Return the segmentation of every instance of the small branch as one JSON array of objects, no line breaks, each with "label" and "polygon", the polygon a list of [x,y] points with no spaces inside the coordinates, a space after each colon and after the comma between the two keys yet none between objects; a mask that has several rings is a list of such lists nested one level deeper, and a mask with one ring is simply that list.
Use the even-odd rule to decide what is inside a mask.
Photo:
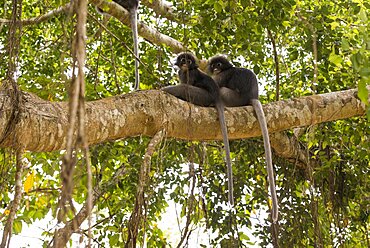
[{"label": "small branch", "polygon": [[[22,157],[23,153],[22,144],[20,141],[20,136],[13,132],[14,129],[20,117],[20,112],[22,109],[23,103],[21,99],[21,92],[16,81],[15,76],[19,52],[20,41],[22,26],[18,21],[20,20],[22,13],[22,0],[12,0],[12,14],[9,31],[7,42],[7,52],[9,56],[9,62],[8,69],[6,73],[6,77],[7,79],[1,87],[6,89],[9,95],[12,106],[9,109],[10,118],[4,123],[3,129],[1,132],[0,143],[2,143],[7,137],[12,136],[13,142],[19,148],[16,149],[16,162],[15,185],[14,197],[8,218],[4,227],[0,248],[9,247],[12,234],[13,224],[22,196],[22,175],[24,167],[23,168]],[[1,112],[5,109],[1,109]]]},{"label": "small branch", "polygon": [[[165,45],[169,47],[174,53],[178,53],[186,50],[182,44],[182,43],[166,35],[165,35],[141,22],[138,22],[138,32],[140,36],[146,39],[155,44],[160,45]],[[90,0],[90,2],[104,10],[106,13],[118,19],[122,23],[130,27],[130,16],[129,12],[114,2],[108,2],[101,0]]]},{"label": "small branch", "polygon": [[[188,239],[191,232],[191,229],[189,232],[189,228],[191,223],[191,217],[193,213],[194,209],[194,203],[195,199],[194,192],[196,183],[196,179],[194,165],[193,161],[190,161],[189,166],[189,176],[192,180],[192,184],[190,193],[187,201],[187,205],[186,222],[185,226],[181,235],[181,239],[178,244],[176,248],[180,248],[183,243],[186,240],[184,239]],[[192,157],[191,160],[193,160]]]},{"label": "small branch", "polygon": [[[75,4],[75,11],[77,15],[76,34],[73,42],[74,48],[72,51],[73,55],[73,70],[69,98],[69,113],[68,117],[69,121],[69,126],[67,136],[67,148],[63,159],[61,176],[63,183],[61,196],[58,204],[59,210],[58,219],[59,223],[64,218],[67,211],[66,203],[69,202],[71,206],[73,206],[72,197],[71,197],[73,189],[73,175],[76,159],[76,151],[73,151],[80,145],[84,153],[87,167],[88,183],[87,211],[89,216],[89,228],[91,225],[90,215],[92,206],[91,195],[91,185],[92,181],[91,170],[88,147],[85,135],[85,107],[84,103],[85,87],[84,74],[83,70],[85,66],[85,46],[87,10],[87,0],[78,0]],[[58,236],[56,231],[54,243],[54,247],[60,247],[60,244],[64,244],[64,236]],[[89,237],[88,247],[91,247],[91,240]],[[77,68],[77,75],[74,73]],[[74,139],[76,134],[78,138]]]},{"label": "small branch", "polygon": [[279,157],[282,157],[302,168],[306,168],[309,163],[311,166],[315,167],[316,165],[315,161],[313,161],[307,152],[307,150],[299,143],[298,139],[294,136],[290,137],[283,132],[278,132],[270,134],[271,146]]},{"label": "small branch", "polygon": [[318,67],[317,63],[318,59],[317,40],[317,36],[315,27],[303,16],[298,12],[296,12],[297,17],[308,27],[311,33],[312,39],[312,43],[313,63],[313,67],[314,65],[313,71],[313,75],[312,90],[315,94],[316,92],[316,86],[318,78]]},{"label": "small branch", "polygon": [[17,150],[16,155],[16,164],[15,185],[15,189],[14,198],[7,221],[5,225],[2,237],[2,241],[0,245],[1,248],[9,247],[11,237],[12,233],[13,223],[15,218],[16,212],[20,203],[22,196],[22,175],[24,167],[23,165],[22,158],[23,152]]},{"label": "small branch", "polygon": [[[184,51],[185,49],[182,43],[168,36],[163,34],[141,22],[138,22],[138,29],[139,35],[151,42],[158,45],[165,45],[169,47],[174,53],[178,53]],[[121,22],[127,26],[130,26],[129,12],[124,9],[117,4],[113,2],[107,2],[100,0],[91,0],[90,2],[99,7],[99,6],[103,8],[107,13],[121,21]],[[70,11],[71,4],[68,3],[43,15],[36,17],[20,21],[21,25],[31,25],[40,23],[48,20],[59,14],[66,13]],[[153,1],[150,5],[150,1],[143,1],[145,5],[148,5],[148,7],[153,7],[153,10],[157,13],[171,20],[173,20],[171,12],[172,8],[162,2],[158,3],[157,1]],[[12,20],[4,19],[0,18],[0,23],[6,24],[10,24]],[[169,9],[171,11],[164,12]]]},{"label": "small branch", "polygon": [[276,101],[279,101],[280,89],[280,75],[279,60],[277,51],[276,46],[276,42],[274,37],[269,29],[267,29],[268,35],[271,41],[273,48],[274,59],[275,67],[276,85]]},{"label": "small branch", "polygon": [[[58,205],[59,210],[58,217],[58,222],[61,222],[65,217],[67,210],[67,201],[72,206],[72,210],[74,209],[71,195],[73,190],[73,175],[75,167],[76,159],[76,152],[74,151],[77,145],[76,138],[80,134],[77,132],[78,116],[78,109],[80,89],[79,75],[76,76],[76,68],[78,65],[76,59],[76,51],[79,51],[76,45],[78,38],[77,34],[72,44],[76,47],[71,51],[73,52],[72,79],[70,85],[68,108],[68,128],[66,134],[66,151],[62,158],[61,171],[60,175],[62,182],[62,187],[60,199]],[[56,237],[55,247],[59,247],[59,241]]]},{"label": "small branch", "polygon": [[[71,4],[69,3],[57,8],[53,10],[46,13],[47,14],[42,15],[32,18],[19,21],[23,26],[31,25],[40,23],[48,20],[59,14],[69,12]],[[11,22],[11,20],[5,19],[0,18],[0,23],[5,24],[10,24]]]},{"label": "small branch", "polygon": [[312,89],[315,94],[316,92],[316,85],[318,82],[318,59],[317,42],[317,37],[316,33],[314,29],[312,29],[312,45],[314,58],[313,62],[314,66],[314,76]]},{"label": "small branch", "polygon": [[151,161],[152,156],[155,151],[156,147],[160,144],[163,139],[165,135],[165,131],[161,130],[156,134],[154,136],[149,143],[147,150],[144,156],[143,163],[141,167],[138,182],[138,186],[137,190],[135,203],[134,208],[129,220],[128,225],[128,237],[125,246],[126,248],[136,247],[136,243],[140,221],[142,220],[142,216],[144,204],[144,194],[145,188],[149,185],[147,185],[149,178],[150,169]]},{"label": "small branch", "polygon": [[[144,67],[149,73],[153,73],[153,72],[149,70],[147,65],[143,63],[141,59],[138,56],[137,58],[135,54],[133,51],[122,39],[117,36],[107,28],[104,24],[99,21],[93,16],[90,14],[89,13],[89,17],[93,19],[95,21],[100,25],[101,29],[105,31],[113,37],[118,41],[128,50],[131,55],[135,57]],[[114,61],[113,59],[113,61],[112,64]],[[114,54],[113,52],[112,54]]]},{"label": "small branch", "polygon": [[57,188],[41,188],[39,187],[28,191],[28,194],[34,193],[38,193],[40,192],[45,194],[48,193],[55,195],[60,193],[59,190],[61,189]]},{"label": "small branch", "polygon": [[[87,207],[88,202],[86,201],[84,205],[81,209],[75,216],[75,217],[66,223],[64,227],[56,231],[55,237],[59,238],[60,243],[58,243],[59,247],[66,247],[66,244],[69,240],[72,234],[76,232],[80,227],[84,220],[85,221],[89,214],[88,209],[88,205]],[[98,200],[104,193],[108,191],[109,188],[117,184],[121,178],[126,172],[126,167],[122,167],[118,169],[112,178],[103,184],[94,187],[93,191],[92,202],[92,206],[94,206]],[[54,245],[49,245],[50,248]],[[55,242],[55,239],[52,241]]]},{"label": "small branch", "polygon": [[85,76],[84,72],[86,55],[86,32],[87,10],[87,0],[78,0],[77,17],[76,47],[76,57],[78,64],[78,76],[77,74],[78,84],[80,89],[78,93],[78,135],[79,139],[77,141],[79,142],[85,158],[87,175],[87,194],[86,207],[88,218],[88,243],[87,247],[91,248],[91,213],[93,204],[92,199],[92,173],[90,159],[89,149],[85,130],[86,118],[85,95]]},{"label": "small branch", "polygon": [[7,38],[6,51],[9,57],[8,63],[8,68],[6,73],[6,77],[7,79],[12,81],[16,81],[15,73],[16,71],[17,63],[19,54],[19,50],[21,37],[22,26],[19,22],[20,19],[22,14],[22,0],[18,1],[19,0],[13,0],[12,3],[12,16],[11,16],[9,32]]},{"label": "small branch", "polygon": [[176,11],[171,5],[161,0],[151,1],[153,0],[142,0],[140,3],[152,9],[155,13],[172,21],[177,21],[181,19],[177,16]]}]

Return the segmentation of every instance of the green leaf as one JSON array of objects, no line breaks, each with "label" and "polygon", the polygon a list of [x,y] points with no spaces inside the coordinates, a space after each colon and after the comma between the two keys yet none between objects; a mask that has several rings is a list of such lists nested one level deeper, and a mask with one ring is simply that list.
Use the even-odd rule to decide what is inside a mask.
[{"label": "green leaf", "polygon": [[222,6],[219,2],[215,2],[214,5],[214,10],[215,8],[216,12],[221,13],[223,11],[223,7]]},{"label": "green leaf", "polygon": [[110,237],[109,238],[109,242],[110,246],[115,246],[119,241],[119,235],[117,234],[115,234]]},{"label": "green leaf", "polygon": [[330,24],[332,30],[333,30],[339,26],[340,24],[337,22],[333,22],[331,23]]},{"label": "green leaf", "polygon": [[302,192],[298,190],[296,190],[295,193],[298,198],[302,198],[303,196]]},{"label": "green leaf", "polygon": [[325,149],[328,145],[328,141],[326,140],[325,139],[322,143],[322,148]]},{"label": "green leaf", "polygon": [[282,24],[284,27],[290,27],[290,22],[288,21],[283,21]]},{"label": "green leaf", "polygon": [[352,65],[354,69],[354,70],[359,71],[361,68],[362,61],[362,57],[360,52],[356,52],[358,53],[353,54],[350,59],[351,59]]},{"label": "green leaf", "polygon": [[366,23],[368,20],[368,18],[366,12],[364,8],[361,8],[361,9],[358,15],[359,15],[360,20]]},{"label": "green leaf", "polygon": [[335,54],[334,50],[330,55],[329,57],[329,61],[334,64],[338,67],[340,67],[343,61],[342,57],[336,54]]},{"label": "green leaf", "polygon": [[365,67],[361,68],[361,69],[359,73],[362,77],[370,77],[370,68],[368,67]]},{"label": "green leaf", "polygon": [[350,46],[350,45],[347,39],[343,38],[342,37],[341,45],[343,50],[349,50]]},{"label": "green leaf", "polygon": [[245,240],[249,241],[250,240],[249,236],[242,232],[239,233],[239,237],[241,240]]},{"label": "green leaf", "polygon": [[22,230],[22,221],[18,220],[15,220],[13,224],[13,229],[15,234],[19,234]]},{"label": "green leaf", "polygon": [[358,85],[358,96],[361,100],[363,102],[367,105],[369,105],[368,100],[369,92],[366,86],[369,82],[369,78],[365,77],[363,77],[360,81]]}]

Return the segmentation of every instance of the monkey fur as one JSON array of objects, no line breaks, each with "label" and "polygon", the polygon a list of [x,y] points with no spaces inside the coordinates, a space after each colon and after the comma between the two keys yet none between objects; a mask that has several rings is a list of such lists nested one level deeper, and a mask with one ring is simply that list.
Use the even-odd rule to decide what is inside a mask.
[{"label": "monkey fur", "polygon": [[228,184],[228,200],[231,206],[234,206],[233,187],[233,179],[230,154],[230,150],[227,129],[224,114],[224,106],[220,98],[218,86],[211,77],[199,70],[194,56],[190,53],[182,53],[178,55],[175,65],[177,65],[180,69],[178,73],[180,84],[175,86],[170,86],[162,88],[162,90],[171,94],[181,99],[192,103],[196,105],[207,107],[212,106],[216,107],[218,114],[223,138],[227,168]]},{"label": "monkey fur", "polygon": [[231,107],[252,105],[256,113],[258,121],[259,121],[263,136],[266,160],[266,166],[268,174],[268,179],[272,200],[272,216],[273,222],[276,222],[278,218],[278,202],[276,192],[274,176],[274,171],[272,163],[272,159],[271,150],[268,131],[265,116],[260,102],[258,99],[258,85],[256,75],[251,70],[244,68],[239,68],[235,67],[223,56],[218,55],[211,58],[208,63],[208,71],[220,88],[220,97],[223,103],[227,107]]}]

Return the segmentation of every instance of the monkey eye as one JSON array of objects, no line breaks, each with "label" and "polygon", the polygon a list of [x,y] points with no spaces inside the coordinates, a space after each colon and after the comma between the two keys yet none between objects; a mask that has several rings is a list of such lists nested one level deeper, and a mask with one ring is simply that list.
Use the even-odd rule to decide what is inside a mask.
[{"label": "monkey eye", "polygon": [[222,63],[218,62],[220,63],[217,63],[217,66],[220,67],[222,66]]},{"label": "monkey eye", "polygon": [[180,62],[182,63],[186,63],[186,59],[185,58],[181,58]]},{"label": "monkey eye", "polygon": [[187,60],[187,62],[189,65],[193,63],[192,62],[191,60]]}]

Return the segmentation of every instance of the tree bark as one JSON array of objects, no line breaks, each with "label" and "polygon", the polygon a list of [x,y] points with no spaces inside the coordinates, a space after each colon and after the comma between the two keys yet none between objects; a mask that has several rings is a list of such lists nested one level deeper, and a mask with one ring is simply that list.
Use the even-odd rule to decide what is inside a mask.
[{"label": "tree bark", "polygon": [[[153,136],[160,130],[165,129],[168,137],[190,140],[221,140],[222,138],[216,110],[212,108],[200,107],[180,100],[162,91],[156,90],[150,90],[131,93],[86,103],[86,129],[88,144],[91,145],[107,141],[142,135]],[[9,95],[4,90],[0,95],[0,131],[2,143],[0,147],[12,147],[16,149],[21,145],[25,149],[31,151],[49,151],[65,149],[68,126],[68,102],[51,102],[43,100],[29,93],[22,92],[22,101],[17,122],[13,124],[16,126],[6,133],[13,106]],[[365,115],[365,105],[358,99],[356,89],[291,99],[271,103],[264,105],[264,109],[270,133],[314,124]],[[230,139],[239,139],[260,136],[261,132],[252,107],[242,107],[226,108],[225,115]],[[17,136],[18,142],[14,141]]]},{"label": "tree bark", "polygon": [[[168,46],[171,50],[171,51],[175,53],[179,53],[185,51],[185,49],[182,43],[166,35],[161,33],[157,30],[150,27],[142,22],[138,21],[138,34],[145,39],[155,44]],[[129,27],[131,26],[130,19],[130,15],[128,11],[122,7],[115,3],[99,0],[90,0],[90,2],[97,6],[102,8],[106,13],[118,19],[122,23]]]},{"label": "tree bark", "polygon": [[181,19],[176,12],[176,11],[170,3],[160,0],[153,1],[151,0],[141,0],[140,4],[142,4],[152,9],[156,14],[166,18],[169,20],[176,21],[181,20]]}]

